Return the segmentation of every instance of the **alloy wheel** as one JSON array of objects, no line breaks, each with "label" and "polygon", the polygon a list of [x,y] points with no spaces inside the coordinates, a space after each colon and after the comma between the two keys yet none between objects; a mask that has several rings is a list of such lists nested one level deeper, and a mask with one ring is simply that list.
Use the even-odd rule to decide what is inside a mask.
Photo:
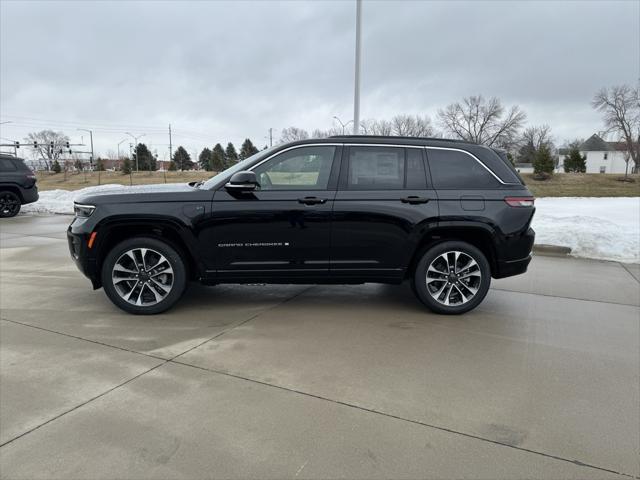
[{"label": "alloy wheel", "polygon": [[11,217],[15,215],[19,210],[21,205],[19,198],[13,193],[9,192],[5,192],[0,195],[0,216],[5,217]]},{"label": "alloy wheel", "polygon": [[459,251],[448,251],[441,254],[432,261],[427,269],[426,278],[427,292],[439,303],[446,306],[458,306],[466,304],[475,297],[481,285],[482,277],[480,267],[475,259],[467,253]]},{"label": "alloy wheel", "polygon": [[147,248],[136,248],[125,251],[117,260],[112,270],[112,281],[115,289],[119,296],[130,304],[138,306],[151,306],[159,303],[166,298],[173,288],[174,280],[174,272],[171,264],[164,255],[155,250]]}]

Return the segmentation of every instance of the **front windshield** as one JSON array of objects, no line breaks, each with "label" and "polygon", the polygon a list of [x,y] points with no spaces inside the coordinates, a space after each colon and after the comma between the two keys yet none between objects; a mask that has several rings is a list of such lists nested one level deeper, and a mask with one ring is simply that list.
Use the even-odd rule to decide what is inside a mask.
[{"label": "front windshield", "polygon": [[232,175],[237,172],[247,169],[249,166],[271,153],[278,146],[273,146],[264,150],[260,151],[236,164],[220,172],[206,181],[201,188],[206,189],[212,188],[215,185],[222,179]]}]

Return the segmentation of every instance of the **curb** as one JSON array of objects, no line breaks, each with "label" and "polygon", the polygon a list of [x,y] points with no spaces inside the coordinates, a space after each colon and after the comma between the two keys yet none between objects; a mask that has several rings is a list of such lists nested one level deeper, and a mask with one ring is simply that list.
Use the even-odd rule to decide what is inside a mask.
[{"label": "curb", "polygon": [[562,257],[569,256],[572,250],[570,247],[545,244],[534,244],[533,248],[533,252],[539,255]]}]

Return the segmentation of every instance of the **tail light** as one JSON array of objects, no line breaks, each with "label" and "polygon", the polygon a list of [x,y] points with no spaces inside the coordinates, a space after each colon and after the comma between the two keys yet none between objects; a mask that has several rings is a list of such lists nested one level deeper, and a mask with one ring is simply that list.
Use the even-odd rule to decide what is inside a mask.
[{"label": "tail light", "polygon": [[504,200],[510,207],[534,207],[535,198],[530,196],[528,197],[505,197]]}]

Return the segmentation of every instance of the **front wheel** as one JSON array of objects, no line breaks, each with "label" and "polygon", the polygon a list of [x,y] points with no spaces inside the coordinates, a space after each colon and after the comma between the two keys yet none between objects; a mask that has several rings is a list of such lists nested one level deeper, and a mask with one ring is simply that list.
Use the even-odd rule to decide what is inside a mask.
[{"label": "front wheel", "polygon": [[179,253],[170,245],[160,240],[149,237],[136,237],[117,244],[107,255],[102,266],[102,282],[106,294],[114,304],[123,310],[135,314],[155,314],[163,312],[172,307],[181,297],[186,287],[187,277],[185,264]]},{"label": "front wheel", "polygon": [[470,311],[480,304],[488,292],[491,280],[491,273],[489,264],[485,256],[479,249],[465,242],[457,241],[447,241],[436,245],[425,252],[419,262],[416,268],[413,281],[414,290],[419,299],[433,311],[442,314],[460,314]]},{"label": "front wheel", "polygon": [[0,218],[8,218],[16,216],[19,212],[21,207],[21,202],[19,197],[14,192],[8,191],[0,191]]}]

